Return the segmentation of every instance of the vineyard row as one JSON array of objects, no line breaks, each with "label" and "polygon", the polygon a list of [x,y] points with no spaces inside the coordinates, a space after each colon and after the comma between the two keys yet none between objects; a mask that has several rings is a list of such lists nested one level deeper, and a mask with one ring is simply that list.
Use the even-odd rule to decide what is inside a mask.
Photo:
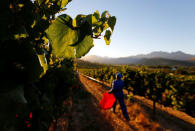
[{"label": "vineyard row", "polygon": [[147,70],[147,68],[141,68],[136,70],[132,69],[127,66],[124,66],[120,67],[108,67],[97,69],[80,69],[78,70],[84,74],[99,80],[107,82],[111,84],[112,82],[115,78],[116,73],[120,72],[121,73],[123,77],[122,78],[125,84],[125,89],[127,89],[130,95],[134,95],[132,94],[143,96],[149,99],[153,100],[154,105],[154,107],[156,102],[157,102],[164,105],[165,106],[169,106],[174,108],[175,109],[183,111],[192,116],[194,116],[195,114],[195,79],[191,76],[180,76],[172,73],[168,73],[158,70]]}]

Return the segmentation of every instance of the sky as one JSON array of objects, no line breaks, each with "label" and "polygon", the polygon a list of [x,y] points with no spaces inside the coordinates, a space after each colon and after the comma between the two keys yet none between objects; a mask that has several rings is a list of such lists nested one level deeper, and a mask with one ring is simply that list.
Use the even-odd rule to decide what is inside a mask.
[{"label": "sky", "polygon": [[94,41],[95,46],[93,47],[87,55],[95,55],[113,57],[122,57],[135,55],[140,54],[146,54],[155,51],[164,51],[169,52],[182,51],[191,54],[195,54],[195,0],[72,0],[67,6],[67,10],[64,12],[74,18],[79,14],[89,14],[93,13],[97,10],[101,13],[107,9],[112,16],[116,16],[117,20],[114,32],[111,38],[111,43],[109,46],[105,44],[104,39]]}]

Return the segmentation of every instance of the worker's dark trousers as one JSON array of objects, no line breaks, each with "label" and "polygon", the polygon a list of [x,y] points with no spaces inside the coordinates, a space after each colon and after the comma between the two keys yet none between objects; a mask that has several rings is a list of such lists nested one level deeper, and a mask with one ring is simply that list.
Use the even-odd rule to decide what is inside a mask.
[{"label": "worker's dark trousers", "polygon": [[113,112],[115,112],[115,108],[116,108],[117,101],[119,101],[120,106],[122,110],[124,116],[127,120],[129,117],[127,111],[126,106],[124,102],[124,97],[123,96],[121,97],[116,97],[116,100],[113,106]]}]

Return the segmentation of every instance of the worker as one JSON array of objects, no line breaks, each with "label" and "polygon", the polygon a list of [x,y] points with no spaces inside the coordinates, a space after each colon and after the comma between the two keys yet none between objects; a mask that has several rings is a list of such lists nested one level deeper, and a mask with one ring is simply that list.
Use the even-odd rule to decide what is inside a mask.
[{"label": "worker", "polygon": [[118,100],[120,105],[120,106],[122,110],[123,115],[128,122],[130,120],[128,115],[126,106],[124,102],[124,96],[123,92],[124,82],[121,80],[122,76],[120,73],[117,73],[116,76],[117,79],[113,81],[112,85],[112,89],[107,93],[113,93],[116,99],[116,100],[112,108],[112,109],[115,114],[115,110],[116,106]]}]

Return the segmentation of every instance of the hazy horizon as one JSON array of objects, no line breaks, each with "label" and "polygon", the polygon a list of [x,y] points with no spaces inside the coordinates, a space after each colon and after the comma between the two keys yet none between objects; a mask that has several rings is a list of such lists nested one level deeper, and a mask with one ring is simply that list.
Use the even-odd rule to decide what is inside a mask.
[{"label": "hazy horizon", "polygon": [[67,6],[67,10],[64,12],[70,15],[74,18],[78,14],[88,14],[92,13],[97,10],[101,13],[107,9],[111,15],[116,16],[117,21],[113,35],[111,38],[111,42],[110,47],[106,45],[103,38],[100,40],[94,40],[95,45],[90,51],[87,55],[94,55],[114,57],[122,57],[140,54],[147,54],[154,51],[162,51],[169,52],[182,51],[189,54],[195,54],[195,0],[186,0],[188,1],[180,0],[162,0],[164,1],[156,0],[130,0],[126,1],[110,0],[88,0],[82,1],[78,0],[74,0]]},{"label": "hazy horizon", "polygon": [[[177,50],[179,51],[174,51],[170,52],[166,51],[153,51],[148,53],[144,53],[133,55],[122,56],[123,57],[130,57],[140,55],[147,55],[151,53],[158,52],[172,53],[181,52],[185,54],[191,55],[195,55],[195,53],[193,54],[187,53],[183,51],[181,51]],[[94,54],[90,54],[88,53],[87,55],[82,57],[83,59],[83,57],[94,56],[106,57],[113,58],[117,58],[122,57],[120,56],[118,57],[107,56],[103,56],[96,54],[98,55]]]}]

